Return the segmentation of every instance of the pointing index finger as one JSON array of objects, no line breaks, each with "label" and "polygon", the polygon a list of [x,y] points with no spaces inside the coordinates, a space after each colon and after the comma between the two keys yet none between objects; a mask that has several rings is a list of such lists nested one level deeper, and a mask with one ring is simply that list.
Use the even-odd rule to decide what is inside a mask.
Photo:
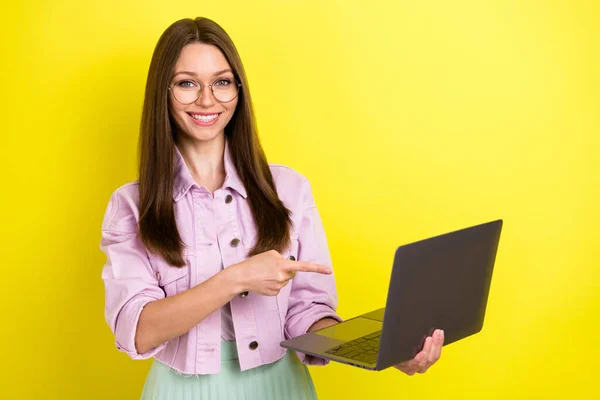
[{"label": "pointing index finger", "polygon": [[310,262],[293,261],[289,261],[289,262],[286,266],[286,270],[293,271],[310,272],[324,274],[331,274],[332,270],[329,267],[322,265]]}]

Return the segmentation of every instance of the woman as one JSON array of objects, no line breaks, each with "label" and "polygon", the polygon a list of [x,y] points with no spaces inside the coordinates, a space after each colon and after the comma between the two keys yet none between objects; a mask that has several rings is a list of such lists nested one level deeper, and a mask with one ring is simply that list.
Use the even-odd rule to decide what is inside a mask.
[{"label": "woman", "polygon": [[[108,257],[102,273],[106,291],[106,319],[115,336],[117,348],[135,359],[155,358],[146,380],[142,399],[211,398],[312,399],[317,397],[305,364],[325,365],[324,359],[288,352],[279,346],[280,341],[335,324],[341,319],[336,315],[337,297],[324,230],[307,179],[285,166],[268,164],[258,140],[247,79],[239,56],[227,33],[210,19],[178,20],[163,33],[155,49],[148,74],[140,136],[140,166],[138,182],[126,185],[113,192],[103,222],[101,247]],[[415,359],[396,367],[407,373],[423,372],[439,358],[443,339],[434,335]]]}]

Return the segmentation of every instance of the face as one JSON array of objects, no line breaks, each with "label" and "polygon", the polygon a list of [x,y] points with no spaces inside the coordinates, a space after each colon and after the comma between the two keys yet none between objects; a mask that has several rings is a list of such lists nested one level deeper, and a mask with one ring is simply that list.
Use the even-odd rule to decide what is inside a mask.
[{"label": "face", "polygon": [[[229,96],[223,95],[232,92],[237,84],[230,66],[222,52],[216,46],[199,43],[193,43],[185,46],[181,52],[173,73],[170,84],[169,103],[169,110],[180,131],[178,140],[210,141],[219,136],[224,134],[224,128],[232,117],[237,105],[239,94],[232,101],[224,102],[217,99],[208,85],[212,84],[215,92],[220,99],[229,100]],[[191,102],[200,90],[200,82],[203,88],[198,99],[189,104],[181,104]]]}]

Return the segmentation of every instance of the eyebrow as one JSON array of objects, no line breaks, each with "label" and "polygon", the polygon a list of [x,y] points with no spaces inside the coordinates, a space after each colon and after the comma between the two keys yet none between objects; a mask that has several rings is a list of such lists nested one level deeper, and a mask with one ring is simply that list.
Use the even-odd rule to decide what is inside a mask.
[{"label": "eyebrow", "polygon": [[[195,76],[197,76],[196,73],[189,71],[180,71],[176,73],[172,76],[174,77],[181,74],[185,74]],[[223,69],[225,70],[221,70],[214,73],[213,76],[218,76],[228,72],[234,72],[230,69]]]}]

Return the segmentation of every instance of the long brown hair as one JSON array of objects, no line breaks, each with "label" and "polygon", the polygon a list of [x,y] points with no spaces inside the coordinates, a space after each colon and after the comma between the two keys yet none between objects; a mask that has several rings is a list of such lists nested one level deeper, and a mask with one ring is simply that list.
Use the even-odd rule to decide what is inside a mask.
[{"label": "long brown hair", "polygon": [[176,224],[173,201],[175,128],[168,111],[168,88],[179,54],[185,45],[197,42],[213,45],[221,50],[231,67],[236,78],[241,85],[237,107],[231,119],[225,128],[225,133],[234,166],[248,194],[247,198],[257,229],[257,241],[249,256],[273,249],[281,251],[289,244],[291,223],[290,212],[278,197],[271,172],[257,134],[254,113],[245,72],[239,55],[230,37],[218,24],[207,18],[181,19],[174,23],[162,34],[155,48],[148,73],[139,139],[139,233],[142,242],[150,252],[160,255],[171,265],[180,267],[185,265],[182,253],[184,246]]}]

